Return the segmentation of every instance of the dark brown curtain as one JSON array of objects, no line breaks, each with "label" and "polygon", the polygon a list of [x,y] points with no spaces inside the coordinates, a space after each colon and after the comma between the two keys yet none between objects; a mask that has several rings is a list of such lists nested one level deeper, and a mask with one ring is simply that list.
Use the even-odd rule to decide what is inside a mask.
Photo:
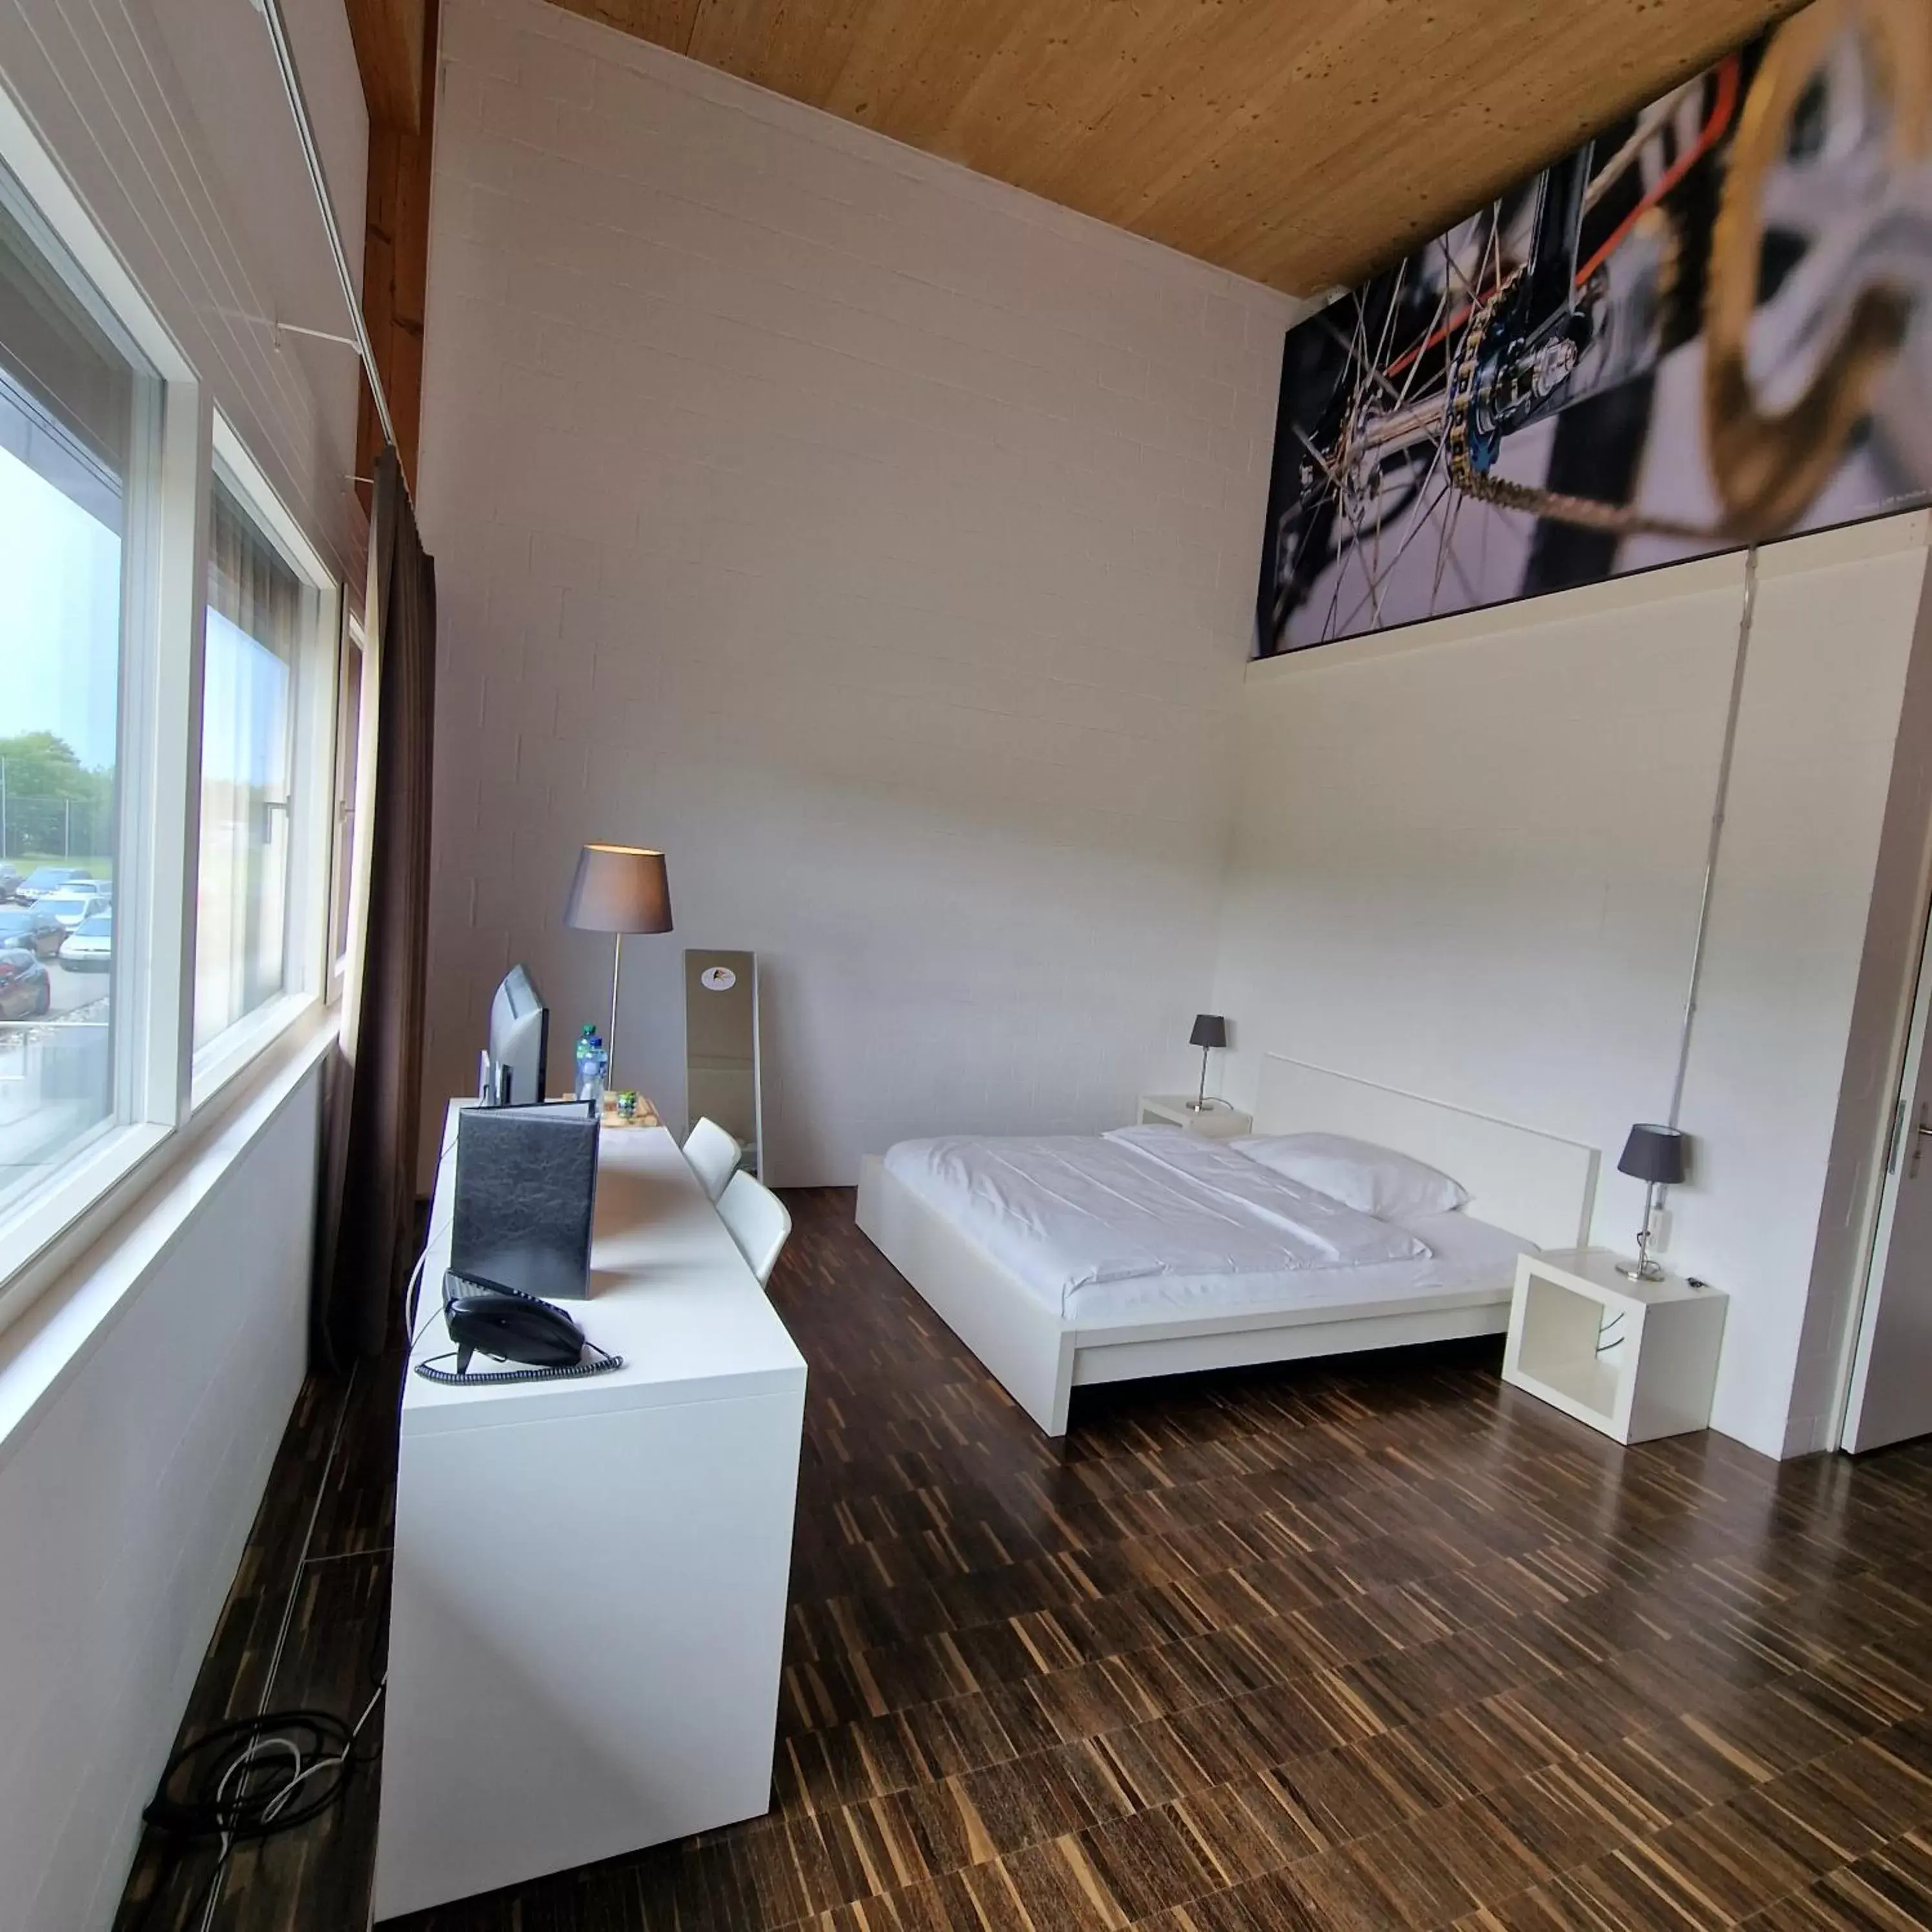
[{"label": "dark brown curtain", "polygon": [[435,641],[434,562],[424,553],[394,451],[386,448],[375,470],[364,626],[376,656],[378,716],[366,927],[359,968],[344,996],[344,1039],[330,1071],[314,1334],[315,1354],[326,1366],[380,1352],[388,1337],[412,1239],[428,942]]}]

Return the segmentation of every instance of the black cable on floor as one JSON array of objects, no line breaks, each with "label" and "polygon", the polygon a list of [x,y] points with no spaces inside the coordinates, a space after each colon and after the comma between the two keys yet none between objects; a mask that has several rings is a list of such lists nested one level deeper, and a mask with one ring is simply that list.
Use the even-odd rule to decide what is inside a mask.
[{"label": "black cable on floor", "polygon": [[[374,1690],[352,1724],[333,1713],[300,1708],[226,1720],[178,1748],[170,1760],[142,1819],[177,1846],[177,1861],[196,1844],[213,1845],[216,1855],[194,1918],[178,1922],[206,1932],[214,1922],[235,1846],[311,1822],[338,1801],[359,1765],[375,1763],[380,1752],[357,1753],[356,1744],[382,1697],[386,1672],[377,1672]],[[360,1365],[352,1366],[337,1414],[319,1486],[297,1558],[266,1682],[276,1681],[331,1470],[334,1468]],[[136,1925],[148,1926],[167,1888],[168,1870],[162,1871]]]},{"label": "black cable on floor", "polygon": [[298,1708],[225,1720],[183,1745],[171,1757],[142,1820],[158,1832],[186,1844],[208,1844],[217,1846],[217,1861],[208,1884],[201,1924],[210,1922],[234,1847],[310,1822],[340,1800],[363,1758],[356,1751],[357,1741],[383,1694],[380,1683],[353,1724],[331,1712]]},{"label": "black cable on floor", "polygon": [[247,1842],[301,1826],[320,1815],[340,1797],[355,1767],[354,1733],[346,1720],[320,1711],[292,1710],[225,1721],[190,1742],[172,1756],[154,1797],[143,1812],[143,1821],[167,1835],[194,1840]]}]

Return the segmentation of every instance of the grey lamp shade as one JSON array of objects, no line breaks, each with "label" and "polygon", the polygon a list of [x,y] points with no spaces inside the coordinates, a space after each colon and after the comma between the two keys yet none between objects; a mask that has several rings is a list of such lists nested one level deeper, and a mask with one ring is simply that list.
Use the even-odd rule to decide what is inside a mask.
[{"label": "grey lamp shade", "polygon": [[565,913],[566,924],[576,929],[620,934],[659,933],[674,929],[665,860],[660,850],[594,843],[582,848]]},{"label": "grey lamp shade", "polygon": [[1637,1124],[1632,1127],[1618,1165],[1618,1172],[1653,1184],[1672,1185],[1684,1181],[1687,1171],[1688,1136],[1680,1130],[1656,1124]]},{"label": "grey lamp shade", "polygon": [[1190,1040],[1190,1046],[1200,1048],[1225,1048],[1227,1044],[1227,1028],[1225,1016],[1202,1013],[1197,1016]]}]

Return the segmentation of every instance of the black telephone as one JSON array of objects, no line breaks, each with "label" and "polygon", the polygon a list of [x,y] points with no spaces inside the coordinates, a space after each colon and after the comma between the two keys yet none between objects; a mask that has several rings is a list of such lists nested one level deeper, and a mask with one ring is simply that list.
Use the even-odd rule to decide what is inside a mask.
[{"label": "black telephone", "polygon": [[[622,1360],[589,1342],[576,1322],[561,1309],[517,1289],[446,1270],[442,1282],[443,1312],[449,1336],[456,1345],[456,1368],[452,1372],[428,1361],[418,1365],[418,1372],[430,1380],[453,1384],[536,1381],[604,1372],[622,1366]],[[470,1372],[470,1360],[478,1352],[495,1360],[526,1365],[514,1370]]]}]

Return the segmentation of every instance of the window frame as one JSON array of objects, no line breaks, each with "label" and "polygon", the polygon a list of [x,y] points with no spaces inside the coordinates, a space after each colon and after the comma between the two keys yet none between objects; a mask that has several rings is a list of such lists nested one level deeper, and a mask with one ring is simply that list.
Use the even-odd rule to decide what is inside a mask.
[{"label": "window frame", "polygon": [[[202,1110],[328,994],[332,838],[335,782],[336,681],[344,602],[343,587],[219,410],[213,412],[208,494],[216,474],[317,598],[314,620],[294,667],[292,776],[284,989],[197,1048],[193,1045],[195,956],[192,944],[184,952],[189,1112]],[[206,556],[196,640],[194,782],[190,811],[194,828],[191,891],[197,889],[200,848],[202,695],[206,651]]]},{"label": "window frame", "polygon": [[[312,1064],[335,1034],[331,987],[331,838],[334,812],[336,646],[348,602],[343,586],[227,422],[218,421],[207,387],[12,96],[0,86],[0,159],[32,205],[31,229],[54,244],[154,377],[154,468],[145,485],[139,599],[124,592],[116,765],[114,1113],[66,1161],[0,1211],[0,1363],[65,1330],[80,1268],[87,1267],[178,1181],[189,1179],[258,1100]],[[220,1038],[222,1064],[196,1065],[193,1043],[202,712],[212,482],[218,457],[236,494],[318,591],[317,648],[307,656],[297,743],[308,797],[301,842],[291,846],[290,989],[244,1040],[238,1026]],[[376,656],[366,649],[351,930],[352,956],[361,944],[374,774]],[[124,548],[124,587],[134,580],[131,549]]]},{"label": "window frame", "polygon": [[[367,842],[365,838],[374,758],[374,692],[371,682],[372,656],[362,620],[345,601],[337,665],[334,722],[336,737],[332,760],[328,904],[326,928],[328,955],[327,998],[332,1004],[340,1001],[352,964],[359,956],[362,923],[366,913]],[[344,794],[343,766],[345,744],[352,740],[355,748],[352,783]],[[352,663],[356,670],[356,707],[350,716],[348,694]],[[338,952],[334,941],[340,927],[345,941]]]},{"label": "window frame", "polygon": [[0,159],[31,203],[34,221],[83,278],[95,302],[151,370],[158,392],[142,440],[150,446],[153,466],[143,482],[143,515],[123,532],[123,611],[116,741],[116,963],[110,980],[117,1027],[111,1114],[61,1168],[0,1212],[0,1328],[38,1294],[79,1228],[97,1232],[100,1204],[174,1135],[184,1118],[187,1092],[181,1058],[189,770],[194,740],[190,708],[200,644],[203,485],[208,453],[205,393],[192,368],[11,98],[0,88]]}]

